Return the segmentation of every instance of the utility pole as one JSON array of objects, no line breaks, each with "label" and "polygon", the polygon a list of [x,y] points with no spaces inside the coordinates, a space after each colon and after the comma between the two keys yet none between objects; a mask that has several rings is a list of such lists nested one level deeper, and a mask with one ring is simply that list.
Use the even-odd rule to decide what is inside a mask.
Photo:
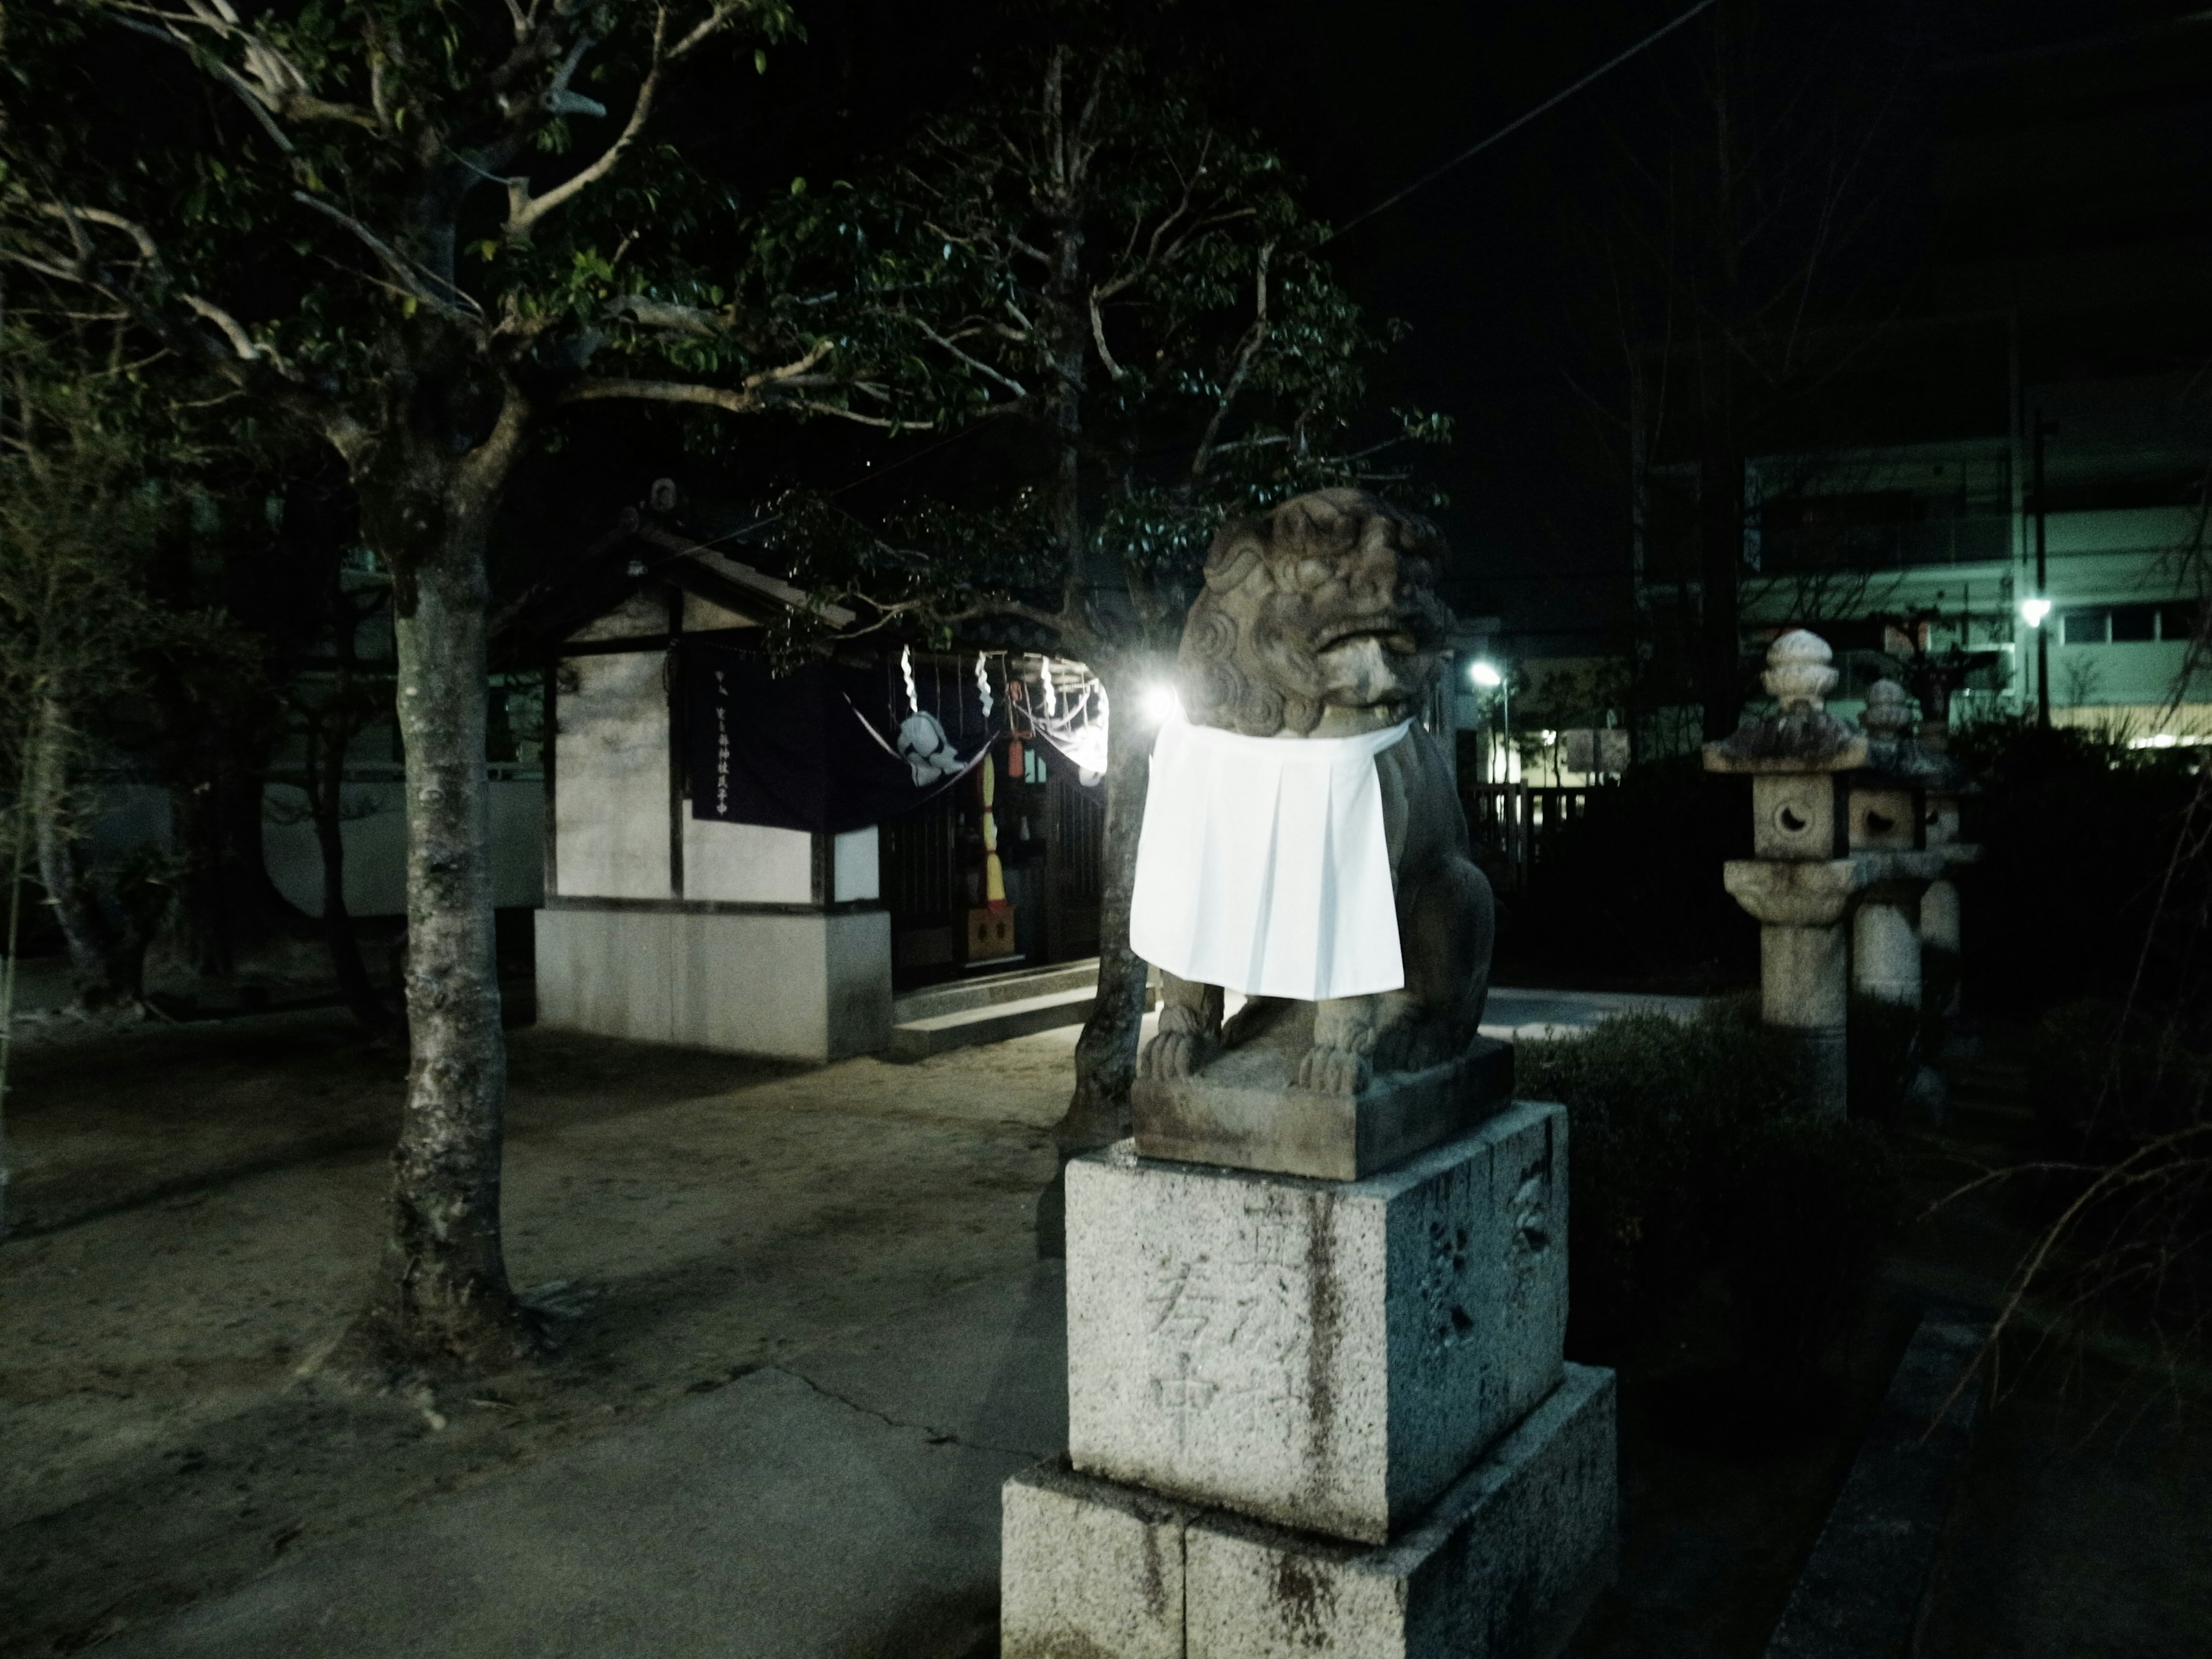
[{"label": "utility pole", "polygon": [[[2047,514],[2045,499],[2045,436],[2057,429],[2055,423],[2046,422],[2038,410],[2033,428],[2033,483],[2034,500],[2035,599],[2047,602],[2049,599],[2047,575]],[[2057,623],[2052,611],[2047,609],[2035,629],[2038,720],[2039,728],[2047,731],[2051,726],[2051,701],[2048,680],[2050,628]]]}]

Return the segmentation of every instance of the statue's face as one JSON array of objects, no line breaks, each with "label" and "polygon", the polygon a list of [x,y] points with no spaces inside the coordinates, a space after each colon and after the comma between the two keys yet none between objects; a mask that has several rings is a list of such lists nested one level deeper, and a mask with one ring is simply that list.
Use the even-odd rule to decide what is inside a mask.
[{"label": "statue's face", "polygon": [[1354,492],[1331,491],[1297,499],[1265,518],[1227,532],[1208,562],[1207,592],[1194,608],[1183,639],[1184,698],[1194,719],[1254,735],[1311,732],[1326,707],[1390,712],[1407,708],[1420,697],[1434,672],[1449,616],[1434,592],[1434,556],[1443,550],[1433,529]]},{"label": "statue's face", "polygon": [[1389,520],[1371,520],[1360,544],[1340,559],[1311,600],[1313,641],[1324,704],[1356,708],[1393,708],[1409,704],[1420,696],[1434,670],[1441,629],[1430,560],[1397,546]]}]

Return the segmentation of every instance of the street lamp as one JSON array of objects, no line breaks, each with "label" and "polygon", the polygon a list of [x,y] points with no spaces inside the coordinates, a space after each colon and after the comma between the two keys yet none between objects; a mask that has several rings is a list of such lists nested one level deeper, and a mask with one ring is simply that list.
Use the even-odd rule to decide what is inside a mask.
[{"label": "street lamp", "polygon": [[[1501,690],[1501,775],[1510,775],[1510,684],[1507,676],[1496,664],[1479,659],[1469,665],[1469,677],[1475,684],[1487,690]],[[1500,782],[1510,782],[1510,775],[1501,775]]]},{"label": "street lamp", "polygon": [[2043,598],[2033,598],[2022,600],[2020,606],[2020,614],[2030,629],[2039,629],[2052,608],[2051,601]]}]

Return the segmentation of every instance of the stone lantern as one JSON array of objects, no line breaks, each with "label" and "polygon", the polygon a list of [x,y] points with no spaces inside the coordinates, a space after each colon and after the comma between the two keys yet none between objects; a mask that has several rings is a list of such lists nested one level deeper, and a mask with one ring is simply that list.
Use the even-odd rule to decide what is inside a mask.
[{"label": "stone lantern", "polygon": [[1960,955],[1962,946],[1961,902],[1954,872],[1980,860],[1982,847],[1961,841],[1961,797],[1972,788],[1958,763],[1945,756],[1948,767],[1945,777],[1929,784],[1923,816],[1927,848],[1942,856],[1946,869],[1928,885],[1920,902],[1919,927],[1923,959],[1923,998],[1925,1030],[1931,1048],[1939,1047],[1954,1035],[1959,1021]]},{"label": "stone lantern", "polygon": [[1883,855],[1871,866],[1853,924],[1853,987],[1869,998],[1917,1010],[1923,1000],[1921,913],[1923,893],[1945,870],[1944,855],[1927,851],[1927,803],[1934,788],[1955,785],[1956,765],[1948,757],[1912,742],[1906,690],[1894,680],[1882,679],[1870,688],[1863,720],[1869,744],[1868,765],[1850,781],[1848,846],[1851,852]]},{"label": "stone lantern", "polygon": [[1794,1033],[1800,1043],[1804,1103],[1817,1111],[1841,1117],[1846,1111],[1847,919],[1852,901],[1874,873],[1874,860],[1850,854],[1850,802],[1844,776],[1867,764],[1869,746],[1863,733],[1825,711],[1824,698],[1838,680],[1827,643],[1802,629],[1779,636],[1770,647],[1763,684],[1779,707],[1772,714],[1747,720],[1730,738],[1705,746],[1706,769],[1752,777],[1754,858],[1728,861],[1723,872],[1726,889],[1761,925],[1761,1006],[1764,1023]]}]

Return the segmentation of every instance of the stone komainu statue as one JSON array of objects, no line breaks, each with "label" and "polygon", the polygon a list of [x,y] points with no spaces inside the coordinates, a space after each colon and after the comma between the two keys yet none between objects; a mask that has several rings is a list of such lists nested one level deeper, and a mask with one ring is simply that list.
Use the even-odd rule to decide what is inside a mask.
[{"label": "stone komainu statue", "polygon": [[1286,743],[1382,733],[1411,719],[1411,730],[1373,757],[1403,975],[1401,988],[1314,1001],[1255,995],[1224,1029],[1222,987],[1166,976],[1159,1032],[1141,1054],[1140,1074],[1162,1079],[1194,1075],[1218,1053],[1261,1038],[1306,1044],[1291,1079],[1297,1087],[1343,1095],[1359,1091],[1375,1072],[1408,1072],[1459,1057],[1476,1037],[1486,994],[1494,929],[1492,890],[1469,857],[1467,825],[1446,757],[1417,719],[1427,704],[1450,616],[1434,589],[1446,546],[1433,525],[1358,489],[1331,489],[1300,496],[1262,514],[1230,522],[1215,539],[1205,565],[1205,587],[1187,620],[1180,652],[1181,699],[1191,726]]}]

